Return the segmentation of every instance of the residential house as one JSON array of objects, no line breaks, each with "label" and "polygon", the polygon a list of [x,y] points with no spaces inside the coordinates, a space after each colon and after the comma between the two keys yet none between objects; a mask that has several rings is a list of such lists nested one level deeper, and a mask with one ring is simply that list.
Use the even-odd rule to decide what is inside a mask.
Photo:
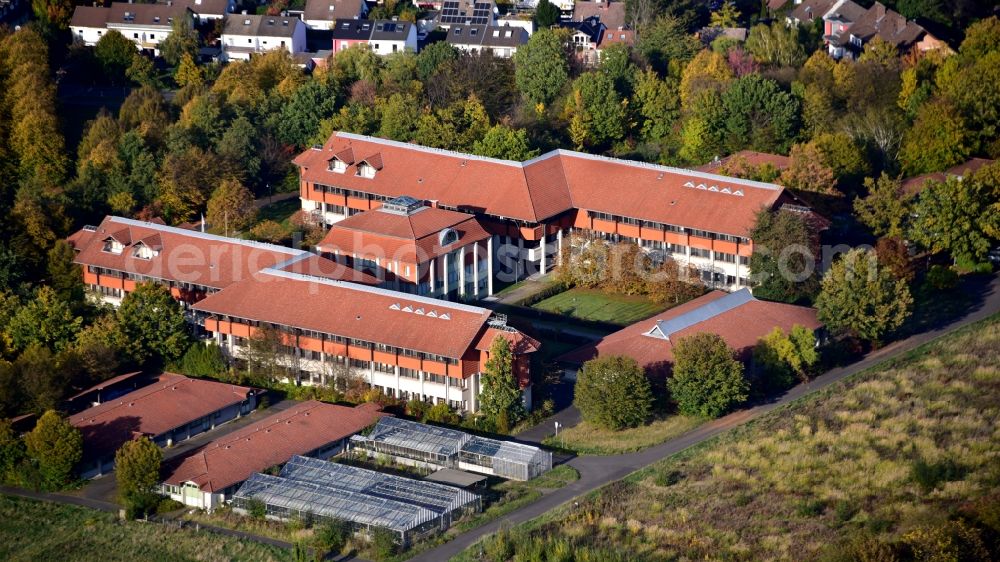
[{"label": "residential house", "polygon": [[616,29],[606,29],[602,34],[596,48],[599,61],[606,50],[617,45],[624,45],[630,47],[634,47],[636,38],[633,30],[621,28]]},{"label": "residential house", "polygon": [[88,289],[104,301],[117,306],[123,297],[141,282],[153,282],[166,286],[177,300],[187,306],[242,279],[255,275],[259,270],[270,267],[311,275],[369,284],[377,283],[376,279],[306,251],[280,246],[221,236],[148,222],[109,216],[97,227],[87,226],[67,238],[76,251],[75,261],[82,266],[84,282]]},{"label": "residential house", "polygon": [[334,22],[334,26],[332,30],[332,49],[334,54],[355,45],[367,45],[372,33],[372,26],[373,22],[369,20],[349,19],[339,19]]},{"label": "residential house", "polygon": [[368,43],[370,48],[375,54],[384,55],[406,52],[417,53],[418,47],[416,25],[410,22],[399,20],[377,20],[372,23],[371,36]]},{"label": "residential house", "polygon": [[221,59],[226,60],[249,60],[252,55],[264,53],[276,49],[282,49],[293,55],[306,50],[306,37],[305,24],[296,17],[240,14],[226,18],[221,40],[222,44]]},{"label": "residential house", "polygon": [[491,53],[495,56],[503,58],[509,58],[513,56],[519,47],[527,43],[531,35],[524,29],[520,27],[499,26],[453,25],[448,31],[447,42],[458,50],[471,53]]},{"label": "residential house", "polygon": [[182,457],[167,463],[163,470],[164,478],[160,488],[161,492],[187,506],[211,510],[221,506],[228,501],[239,486],[253,474],[286,462],[295,455],[327,459],[343,451],[348,439],[366,428],[374,425],[383,414],[376,403],[365,403],[355,407],[349,407],[313,401],[306,401],[262,419],[257,422],[215,440]]},{"label": "residential house", "polygon": [[309,29],[323,30],[332,29],[337,20],[346,19],[363,19],[368,11],[367,3],[363,0],[307,0],[305,6],[302,18]]},{"label": "residential house", "polygon": [[162,373],[153,383],[119,397],[70,416],[69,422],[80,431],[83,439],[83,456],[79,468],[82,478],[91,478],[105,474],[114,468],[114,455],[123,443],[144,435],[161,447],[168,447],[253,411],[257,403],[257,390],[226,383],[191,378],[171,373]]},{"label": "residential house", "polygon": [[162,4],[137,4],[118,2],[113,2],[110,7],[76,6],[70,25],[70,29],[74,39],[89,46],[96,45],[102,36],[110,30],[115,30],[134,43],[138,49],[149,51],[159,56],[158,46],[172,31],[173,22],[179,18],[188,18],[194,26],[195,14],[185,6]]},{"label": "residential house", "polygon": [[236,6],[235,0],[159,0],[159,3],[183,7],[187,8],[193,12],[201,24],[205,24],[213,21],[220,20],[235,12]]},{"label": "residential house", "polygon": [[[403,196],[386,202],[378,209],[356,214],[333,224],[317,249],[332,259],[377,278],[383,286],[420,295],[451,297],[479,297],[485,294],[491,259],[490,235],[473,215],[431,207],[411,197]],[[345,168],[351,157],[342,155],[343,160],[334,161]]]},{"label": "residential house", "polygon": [[[748,236],[760,208],[780,209],[794,202],[781,186],[706,173],[556,149],[526,162],[506,161],[336,131],[324,145],[307,149],[293,161],[300,168],[302,209],[319,214],[329,225],[380,206],[404,194],[439,208],[474,216],[492,238],[492,260],[488,258],[487,295],[492,295],[494,279],[514,281],[534,272],[547,273],[560,259],[567,234],[637,243],[649,252],[694,266],[710,286],[735,290],[747,286],[748,264],[754,245]],[[369,247],[364,253],[369,256],[375,251]]]},{"label": "residential house", "polygon": [[328,384],[349,373],[388,395],[402,400],[416,399],[434,403],[446,403],[459,411],[478,412],[481,374],[487,364],[491,344],[498,335],[510,341],[514,356],[514,372],[527,406],[531,405],[530,355],[539,349],[539,343],[505,324],[507,320],[488,309],[351,283],[312,277],[270,268],[205,299],[192,306],[206,330],[229,356],[240,358],[244,354],[248,339],[264,325],[279,329],[289,350],[286,364],[298,370],[299,384]]},{"label": "residential house", "polygon": [[714,291],[609,335],[595,343],[586,345],[560,357],[559,361],[579,365],[594,357],[622,355],[635,359],[648,374],[658,378],[669,375],[674,359],[673,348],[680,339],[700,332],[719,335],[742,361],[749,363],[752,359],[752,351],[758,341],[776,328],[780,328],[787,334],[796,324],[817,332],[822,327],[813,308],[758,300],[745,288],[733,293]]},{"label": "residential house", "polygon": [[983,167],[989,165],[993,164],[995,160],[979,158],[973,158],[966,162],[940,172],[933,172],[905,179],[901,182],[901,187],[904,193],[908,195],[914,195],[922,191],[928,182],[943,182],[952,177],[956,178],[960,180],[964,177],[973,174]]},{"label": "residential house", "polygon": [[594,66],[599,62],[599,55],[596,50],[606,29],[606,27],[597,16],[581,21],[560,22],[560,27],[571,29],[570,45],[574,48],[576,55],[585,65]]},{"label": "residential house", "polygon": [[490,26],[495,24],[497,10],[494,0],[443,0],[437,22],[440,28],[449,29],[452,25],[477,26]]},{"label": "residential house", "polygon": [[577,0],[573,7],[572,21],[581,22],[596,18],[608,29],[623,29],[629,26],[626,21],[625,6],[625,2],[621,1],[591,0]]}]

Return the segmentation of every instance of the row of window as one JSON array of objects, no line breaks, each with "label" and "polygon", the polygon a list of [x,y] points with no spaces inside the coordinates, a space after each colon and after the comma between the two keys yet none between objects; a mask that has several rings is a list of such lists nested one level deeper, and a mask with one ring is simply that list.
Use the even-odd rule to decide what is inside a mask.
[{"label": "row of window", "polygon": [[735,236],[703,230],[693,229],[685,229],[684,227],[618,215],[593,211],[587,211],[588,217],[595,219],[609,221],[652,229],[670,232],[681,233],[687,231],[690,235],[702,238],[739,243],[749,243],[749,238]]},{"label": "row of window", "polygon": [[[381,195],[321,184],[313,184],[313,191],[362,199],[381,202],[390,200],[392,197]],[[371,166],[362,166],[366,168]]]}]

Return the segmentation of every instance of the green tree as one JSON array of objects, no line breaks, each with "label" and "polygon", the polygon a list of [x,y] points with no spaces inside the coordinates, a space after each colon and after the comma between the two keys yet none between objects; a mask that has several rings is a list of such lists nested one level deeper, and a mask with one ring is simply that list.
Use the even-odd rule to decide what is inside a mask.
[{"label": "green tree", "polygon": [[352,534],[349,524],[345,521],[334,518],[328,518],[313,528],[313,546],[320,553],[324,553],[336,557],[343,550]]},{"label": "green tree", "polygon": [[479,396],[480,410],[501,433],[506,433],[521,420],[524,414],[524,409],[520,391],[513,371],[514,365],[514,357],[508,340],[498,335],[491,344],[489,355],[481,380],[482,389]]},{"label": "green tree", "polygon": [[27,453],[36,463],[45,487],[49,489],[59,489],[70,482],[75,465],[81,460],[83,450],[82,437],[79,431],[53,410],[49,410],[40,417],[34,429],[24,437]]},{"label": "green tree", "polygon": [[547,0],[540,0],[535,8],[534,21],[537,29],[541,29],[548,28],[558,23],[560,19],[560,12],[559,8]]},{"label": "green tree", "polygon": [[83,302],[84,294],[84,288],[80,266],[74,262],[75,252],[70,244],[64,240],[57,240],[48,254],[47,264],[49,284],[56,292],[59,298],[68,303],[78,304]]},{"label": "green tree", "polygon": [[719,335],[708,333],[698,333],[678,340],[673,349],[674,360],[672,376],[668,381],[668,389],[682,414],[715,418],[748,399],[749,385],[743,374],[743,364],[734,358],[734,352]]},{"label": "green tree", "polygon": [[116,30],[109,30],[100,39],[94,47],[94,56],[103,69],[106,76],[114,80],[119,80],[123,78],[126,71],[130,66],[136,53],[136,45]]},{"label": "green tree", "polygon": [[159,447],[145,435],[122,444],[115,454],[115,470],[119,493],[126,502],[130,502],[135,496],[152,492],[154,487],[159,483],[162,460],[162,453]]},{"label": "green tree", "polygon": [[184,374],[197,377],[217,377],[228,371],[225,358],[220,347],[212,341],[206,344],[195,342],[186,351],[181,361],[181,370]]},{"label": "green tree", "polygon": [[725,116],[722,125],[727,147],[731,153],[747,148],[758,151],[786,153],[797,136],[799,104],[797,100],[779,87],[777,83],[758,74],[749,74],[735,80],[721,96],[721,103]]},{"label": "green tree", "polygon": [[497,124],[490,128],[481,139],[474,141],[472,148],[472,152],[481,156],[518,161],[528,160],[538,155],[538,151],[530,148],[525,129],[514,129],[505,125]]},{"label": "green tree", "polygon": [[639,115],[642,138],[649,142],[659,142],[671,135],[674,123],[678,116],[679,109],[677,87],[677,81],[673,79],[660,79],[655,72],[649,70],[637,73],[634,91],[634,97]]},{"label": "green tree", "polygon": [[912,203],[902,190],[900,181],[892,178],[884,173],[877,179],[871,178],[865,178],[864,185],[868,192],[867,197],[855,199],[853,203],[855,214],[862,223],[869,227],[876,236],[901,236],[907,229],[908,220],[911,214]]},{"label": "green tree", "polygon": [[70,0],[32,0],[31,5],[36,18],[44,25],[52,26],[56,29],[61,30],[67,29],[74,10],[74,3]]},{"label": "green tree", "polygon": [[935,80],[940,95],[953,103],[960,111],[968,131],[974,133],[977,146],[986,147],[995,154],[997,150],[995,145],[1000,139],[1000,44],[993,35],[1000,26],[998,18],[994,16],[970,26],[957,56],[947,58],[938,68]]},{"label": "green tree", "polygon": [[532,35],[527,44],[519,48],[514,56],[515,68],[515,77],[517,86],[527,99],[536,104],[544,106],[552,102],[566,84],[569,78],[568,64],[560,36],[551,30],[543,29]]},{"label": "green tree", "polygon": [[808,299],[818,289],[814,270],[816,261],[815,248],[815,235],[801,215],[788,211],[777,211],[761,210],[756,217],[755,226],[751,229],[750,236],[754,243],[749,265],[755,295],[765,299],[793,303]]},{"label": "green tree", "polygon": [[985,259],[993,240],[1000,234],[1000,177],[1000,165],[992,164],[965,178],[949,177],[943,182],[930,182],[919,194],[913,209],[914,218],[909,233],[910,239],[931,251],[948,253],[958,262],[978,262]]},{"label": "green tree", "polygon": [[258,178],[262,165],[257,142],[258,131],[249,118],[241,115],[232,121],[218,142],[216,148],[217,154],[227,160],[231,169],[242,171],[242,180],[251,181]]},{"label": "green tree", "polygon": [[816,340],[813,331],[800,325],[794,325],[788,335],[779,327],[775,327],[770,333],[760,339],[753,353],[756,366],[765,370],[769,376],[765,381],[771,390],[779,390],[792,385],[793,375],[804,381],[808,380],[809,370],[819,361],[819,354],[816,348]]},{"label": "green tree", "polygon": [[135,290],[126,295],[117,311],[117,317],[121,333],[126,344],[128,355],[140,365],[158,361],[167,362],[175,360],[187,349],[189,338],[182,308],[172,297],[168,289],[161,285],[150,283],[139,283]]},{"label": "green tree", "polygon": [[919,175],[924,173],[942,171],[967,160],[972,151],[970,133],[964,120],[955,108],[948,102],[937,101],[925,104],[919,109],[913,126],[904,134],[899,156],[903,166],[903,173],[907,176]]},{"label": "green tree", "polygon": [[803,45],[799,42],[797,29],[793,26],[786,26],[783,21],[774,21],[770,26],[759,24],[751,27],[746,43],[746,48],[758,62],[769,65],[799,67],[806,59],[806,53]]},{"label": "green tree", "polygon": [[689,34],[682,20],[669,14],[657,18],[654,22],[640,30],[639,38],[636,47],[638,51],[650,65],[655,70],[661,75],[666,75],[671,63],[679,66],[692,59],[701,48],[699,41]]},{"label": "green tree", "polygon": [[155,87],[159,85],[155,67],[152,60],[148,57],[137,52],[133,52],[132,58],[128,67],[125,71],[125,76],[134,83],[143,86],[150,86]]},{"label": "green tree", "polygon": [[640,365],[632,358],[624,356],[607,356],[593,359],[584,364],[578,374],[574,389],[574,403],[579,409],[584,420],[594,426],[615,430],[640,426],[648,420],[652,409],[653,397],[649,381]]},{"label": "green tree", "polygon": [[35,297],[19,310],[11,319],[7,329],[16,348],[23,349],[34,343],[46,346],[51,349],[60,350],[66,347],[72,340],[81,327],[82,319],[74,314],[68,303],[62,299],[53,287],[43,286],[36,291]]},{"label": "green tree", "polygon": [[717,28],[732,28],[738,26],[741,14],[734,2],[726,2],[717,10],[711,13],[710,20],[710,26]]},{"label": "green tree", "polygon": [[819,320],[833,331],[850,332],[863,339],[877,343],[886,334],[900,327],[910,314],[913,300],[905,279],[897,279],[889,268],[879,267],[875,253],[869,250],[856,249],[847,253],[834,263],[823,278],[822,287],[816,301]]},{"label": "green tree", "polygon": [[376,111],[379,116],[380,126],[377,136],[405,142],[412,141],[416,132],[419,110],[419,103],[412,95],[395,93],[387,98],[378,98],[376,102]]},{"label": "green tree", "polygon": [[10,482],[16,478],[14,476],[16,471],[25,457],[25,447],[24,443],[13,429],[10,421],[5,419],[0,419],[0,482]]},{"label": "green tree", "polygon": [[439,402],[427,410],[424,417],[424,421],[446,424],[455,425],[461,421],[461,417],[453,411],[447,402]]},{"label": "green tree", "polygon": [[222,228],[227,236],[232,232],[241,231],[251,226],[257,218],[257,209],[254,203],[253,194],[241,183],[232,179],[225,179],[213,193],[207,204],[207,220],[215,230]]},{"label": "green tree", "polygon": [[69,387],[69,379],[75,366],[66,364],[67,356],[61,356],[57,359],[50,350],[35,342],[26,348],[13,364],[15,372],[24,396],[29,402],[30,411],[41,412],[57,408]]},{"label": "green tree", "polygon": [[180,57],[174,77],[177,84],[183,88],[188,87],[196,89],[202,87],[205,81],[203,71],[196,63],[194,58],[190,52],[183,52]]},{"label": "green tree", "polygon": [[171,31],[167,38],[160,42],[159,47],[162,57],[172,66],[177,66],[186,55],[197,57],[199,42],[197,33],[194,29],[190,17],[175,18],[171,25]]},{"label": "green tree", "polygon": [[295,90],[289,100],[283,105],[279,114],[279,120],[276,127],[279,139],[286,143],[299,147],[305,147],[309,140],[317,129],[321,120],[326,119],[334,115],[339,102],[335,83],[325,83],[318,80],[311,80]]},{"label": "green tree", "polygon": [[574,102],[571,110],[575,113],[581,112],[586,115],[586,127],[584,144],[593,147],[604,147],[623,138],[626,132],[626,117],[624,103],[615,89],[613,79],[606,74],[594,72],[588,72],[581,75],[573,84],[574,96],[571,98]]},{"label": "green tree", "polygon": [[399,551],[398,539],[397,535],[388,529],[380,527],[371,532],[372,547],[375,553],[376,562],[383,562],[392,558]]},{"label": "green tree", "polygon": [[445,64],[458,58],[459,54],[457,50],[445,41],[438,41],[430,44],[419,52],[416,58],[416,73],[419,80],[425,83]]}]

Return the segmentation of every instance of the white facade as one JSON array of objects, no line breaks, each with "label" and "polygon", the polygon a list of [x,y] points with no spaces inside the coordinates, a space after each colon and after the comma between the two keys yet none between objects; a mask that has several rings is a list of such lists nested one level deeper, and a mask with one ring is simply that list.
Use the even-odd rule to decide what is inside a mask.
[{"label": "white facade", "polygon": [[79,41],[88,46],[94,46],[100,39],[107,30],[105,27],[93,27],[71,26],[71,32],[74,40]]},{"label": "white facade", "polygon": [[[292,28],[291,36],[258,34],[251,31],[257,29],[256,25],[246,24],[250,29],[247,34],[226,32],[221,36],[222,46],[222,60],[249,60],[251,55],[263,53],[276,49],[283,49],[292,54],[306,51],[306,28],[302,21],[294,17],[264,16],[269,21],[275,21],[274,25],[282,27],[288,26]],[[242,19],[249,22],[255,16],[233,15],[231,19],[238,20]],[[226,30],[230,30],[233,26],[227,25]]]},{"label": "white facade", "polygon": [[406,24],[407,30],[401,37],[386,38],[384,33],[374,32],[368,44],[370,49],[376,54],[383,56],[399,52],[409,52],[416,53],[418,49],[417,33],[416,26],[412,24]]}]

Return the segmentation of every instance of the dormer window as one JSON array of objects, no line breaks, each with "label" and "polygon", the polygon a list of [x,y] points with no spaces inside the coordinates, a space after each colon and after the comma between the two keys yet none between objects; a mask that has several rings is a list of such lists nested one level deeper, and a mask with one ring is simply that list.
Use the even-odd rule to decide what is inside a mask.
[{"label": "dormer window", "polygon": [[149,260],[158,255],[158,252],[152,248],[144,244],[140,243],[134,246],[133,255],[135,258]]},{"label": "dormer window", "polygon": [[124,248],[123,244],[113,238],[109,238],[104,241],[103,251],[114,254],[119,255],[123,252]]},{"label": "dormer window", "polygon": [[347,167],[346,163],[336,158],[334,158],[329,161],[329,170],[338,173],[345,173]]},{"label": "dormer window", "polygon": [[361,162],[357,167],[357,174],[358,176],[370,179],[375,177],[376,172],[375,168],[366,162]]},{"label": "dormer window", "polygon": [[439,244],[442,248],[458,241],[459,237],[458,232],[450,228],[446,228],[440,232],[439,237]]}]

